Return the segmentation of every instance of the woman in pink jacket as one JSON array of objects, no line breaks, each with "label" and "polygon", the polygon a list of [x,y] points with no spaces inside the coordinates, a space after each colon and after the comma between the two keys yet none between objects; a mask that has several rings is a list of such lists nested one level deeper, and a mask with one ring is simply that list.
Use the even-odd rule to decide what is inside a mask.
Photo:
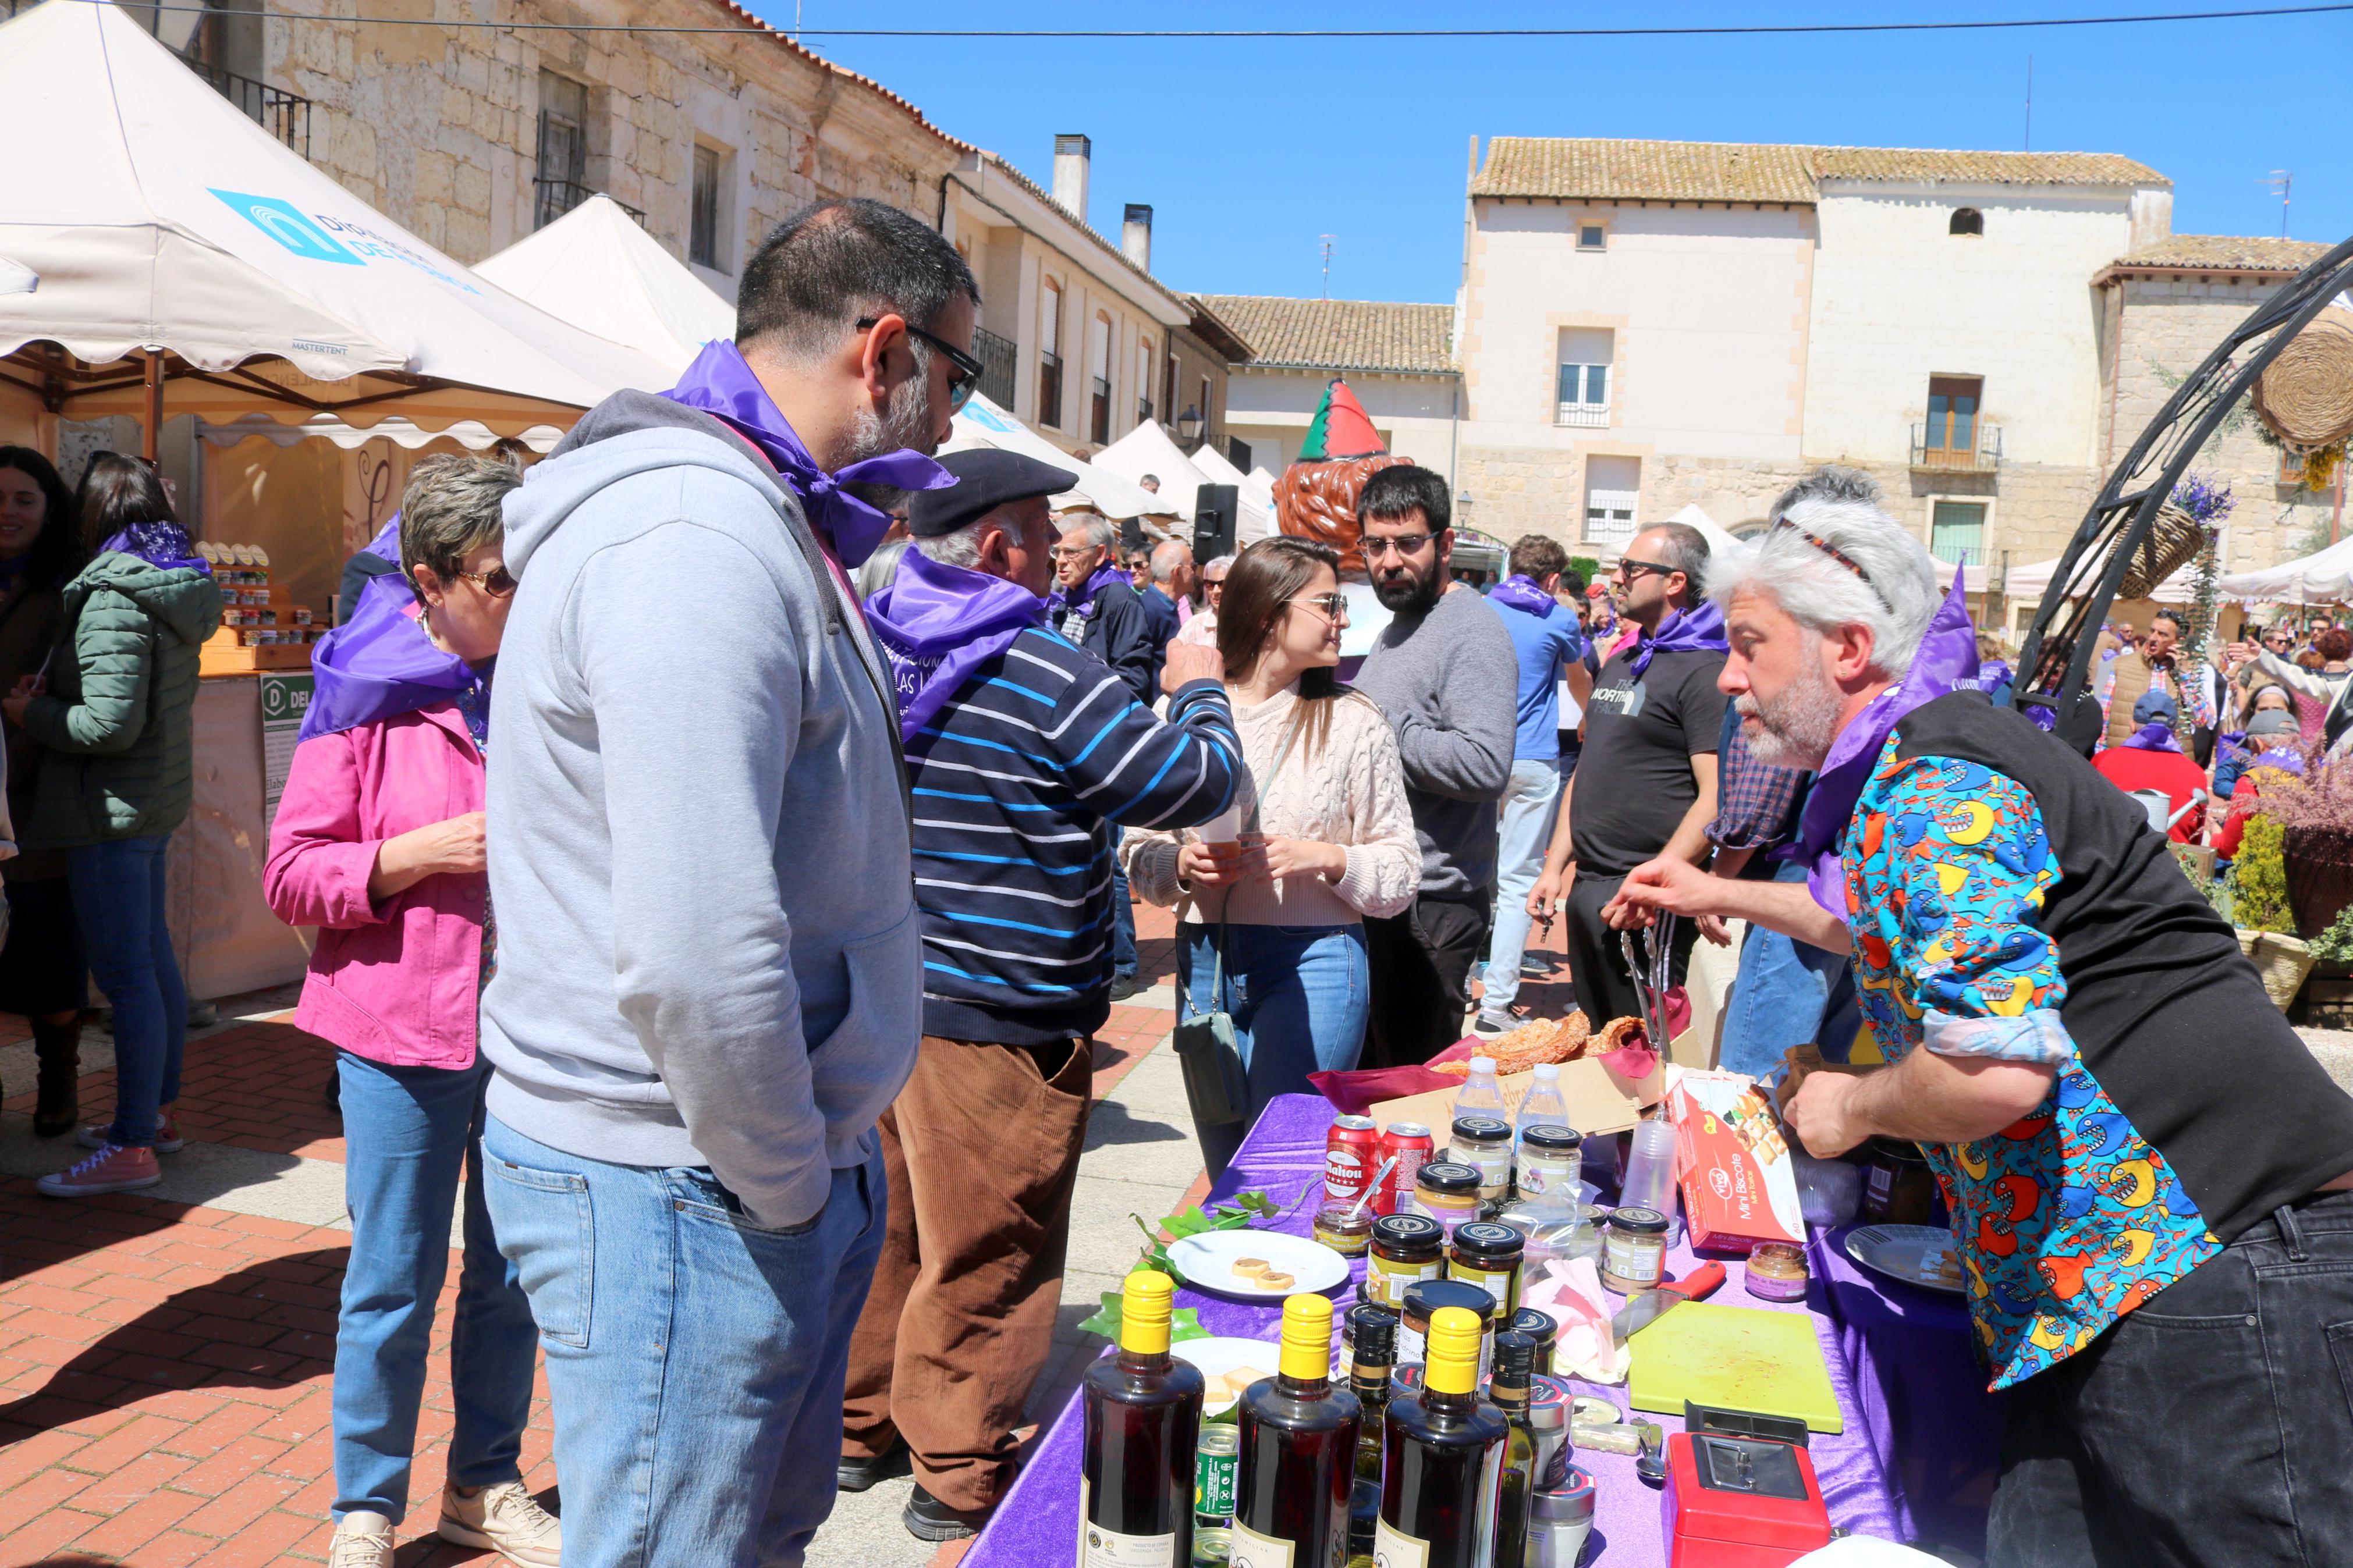
[{"label": "woman in pink jacket", "polygon": [[438,1533],[451,1542],[499,1550],[518,1564],[557,1564],[560,1527],[522,1487],[519,1453],[533,1389],[536,1334],[525,1293],[498,1248],[482,1195],[480,1142],[489,1066],[476,1050],[477,998],[492,968],[495,935],[485,870],[483,807],[490,678],[515,584],[502,564],[501,500],[521,480],[504,462],[450,457],[420,463],[404,495],[398,538],[402,574],[373,578],[352,617],[318,646],[315,690],[272,830],[264,886],[272,910],[290,924],[319,928],[296,1023],[336,1046],[353,1244],[342,1294],[332,1402],[336,1498],[330,1568],[391,1568],[395,1529],[405,1514],[435,1304],[445,1278],[451,1220],[466,1168],[463,1258],[449,1355],[454,1418]]}]

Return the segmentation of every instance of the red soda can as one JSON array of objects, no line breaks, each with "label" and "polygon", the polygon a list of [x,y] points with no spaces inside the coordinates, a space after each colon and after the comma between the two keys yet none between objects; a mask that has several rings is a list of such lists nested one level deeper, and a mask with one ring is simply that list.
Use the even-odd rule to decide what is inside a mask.
[{"label": "red soda can", "polygon": [[1327,1198],[1352,1202],[1363,1193],[1380,1163],[1378,1126],[1370,1117],[1345,1115],[1335,1118],[1327,1136],[1325,1184]]},{"label": "red soda can", "polygon": [[1375,1195],[1372,1205],[1377,1213],[1387,1215],[1398,1212],[1400,1199],[1417,1191],[1419,1171],[1433,1156],[1434,1142],[1430,1128],[1420,1124],[1399,1121],[1390,1123],[1381,1138],[1379,1148],[1380,1163],[1394,1162]]}]

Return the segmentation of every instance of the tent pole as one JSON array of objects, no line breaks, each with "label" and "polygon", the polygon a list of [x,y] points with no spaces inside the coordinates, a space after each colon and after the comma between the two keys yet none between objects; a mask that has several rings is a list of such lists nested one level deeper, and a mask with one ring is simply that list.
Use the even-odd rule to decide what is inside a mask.
[{"label": "tent pole", "polygon": [[160,429],[163,419],[164,383],[162,351],[151,349],[144,351],[144,387],[145,413],[142,456],[152,466],[160,458]]}]

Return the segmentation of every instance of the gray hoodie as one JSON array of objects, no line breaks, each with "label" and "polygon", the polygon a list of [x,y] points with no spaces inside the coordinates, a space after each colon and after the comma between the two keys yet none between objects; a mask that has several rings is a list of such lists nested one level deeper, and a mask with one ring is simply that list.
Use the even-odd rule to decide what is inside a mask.
[{"label": "gray hoodie", "polygon": [[921,1025],[919,928],[912,895],[909,820],[887,678],[857,614],[835,586],[795,500],[749,446],[706,415],[638,393],[602,404],[505,504],[505,562],[521,580],[501,648],[489,747],[489,872],[498,931],[497,970],[482,999],[480,1046],[495,1068],[489,1109],[528,1138],[592,1159],[638,1166],[708,1166],[760,1226],[799,1225],[822,1209],[833,1168],[861,1163],[874,1147],[873,1125],[912,1071]]}]

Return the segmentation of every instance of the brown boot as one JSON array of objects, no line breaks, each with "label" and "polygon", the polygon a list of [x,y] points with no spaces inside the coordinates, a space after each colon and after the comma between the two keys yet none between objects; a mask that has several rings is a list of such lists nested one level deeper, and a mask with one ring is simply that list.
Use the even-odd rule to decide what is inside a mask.
[{"label": "brown boot", "polygon": [[78,1088],[81,1024],[79,1015],[68,1023],[57,1024],[36,1019],[32,1023],[38,1070],[37,1105],[34,1116],[34,1131],[40,1137],[54,1137],[72,1130],[79,1121]]}]

